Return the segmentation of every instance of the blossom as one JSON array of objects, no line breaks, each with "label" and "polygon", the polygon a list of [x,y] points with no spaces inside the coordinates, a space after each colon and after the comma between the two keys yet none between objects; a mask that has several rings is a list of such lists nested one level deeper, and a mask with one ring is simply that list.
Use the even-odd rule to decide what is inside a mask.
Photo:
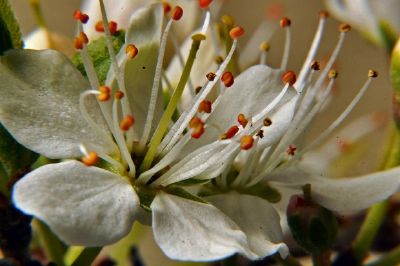
[{"label": "blossom", "polygon": [[400,31],[400,22],[398,15],[400,8],[398,1],[392,0],[388,1],[370,0],[345,1],[331,0],[326,0],[326,4],[328,8],[338,19],[349,22],[357,29],[367,36],[370,40],[380,45],[385,45],[389,42],[396,41]]},{"label": "blossom", "polygon": [[[225,151],[239,148],[235,139],[210,138],[200,145],[191,145],[191,140],[202,138],[205,128],[204,121],[210,114],[200,108],[211,89],[217,85],[221,88],[220,100],[225,97],[222,92],[229,90],[223,84],[232,85],[233,77],[227,76],[225,70],[236,48],[240,29],[233,34],[232,47],[215,73],[215,80],[207,80],[189,108],[180,115],[164,136],[165,128],[170,122],[174,109],[168,107],[178,104],[179,96],[171,96],[170,104],[163,111],[162,94],[160,85],[162,61],[168,33],[174,19],[178,19],[182,10],[178,7],[172,11],[172,16],[163,27],[164,13],[162,5],[150,5],[139,10],[131,17],[124,45],[117,55],[109,44],[109,55],[112,62],[105,84],[101,85],[87,50],[88,39],[79,21],[86,20],[84,13],[75,13],[80,31],[74,46],[80,50],[88,79],[84,78],[65,56],[55,51],[10,50],[1,59],[2,84],[0,89],[4,95],[0,101],[0,121],[21,144],[49,158],[68,160],[43,166],[29,173],[14,186],[13,199],[18,208],[46,222],[55,233],[69,245],[100,246],[113,243],[127,234],[136,220],[146,223],[151,223],[157,243],[169,257],[181,260],[215,260],[238,252],[252,259],[272,254],[283,244],[277,243],[271,250],[260,252],[250,247],[246,234],[229,218],[217,208],[185,190],[179,182],[195,177],[207,181],[223,170],[231,153]],[[193,35],[194,55],[202,42],[209,23],[209,10],[205,10],[205,21],[201,31]],[[218,104],[218,98],[213,105],[218,110],[231,109],[219,117],[222,121],[235,110]],[[268,85],[270,69],[266,68],[266,72],[258,83],[263,88]],[[244,85],[240,83],[231,87],[239,93],[238,97],[248,97],[240,92]],[[104,8],[101,4],[104,25],[109,25]],[[195,57],[190,55],[182,76],[187,74],[187,67]],[[106,36],[110,44],[110,29],[105,26]],[[251,71],[244,75],[244,79],[253,78]]]}]

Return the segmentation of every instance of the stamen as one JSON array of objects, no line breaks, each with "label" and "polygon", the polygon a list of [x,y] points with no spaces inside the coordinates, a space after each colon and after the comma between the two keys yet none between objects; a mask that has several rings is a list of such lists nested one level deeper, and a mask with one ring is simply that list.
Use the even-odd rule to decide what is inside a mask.
[{"label": "stamen", "polygon": [[287,71],[282,75],[281,79],[283,82],[289,84],[291,86],[293,86],[296,81],[296,73],[295,75],[294,71]]},{"label": "stamen", "polygon": [[180,20],[182,18],[183,14],[183,9],[179,6],[175,6],[173,12],[172,19],[178,21],[176,20]]},{"label": "stamen", "polygon": [[212,1],[213,0],[198,0],[199,4],[200,7],[204,9],[208,8]]},{"label": "stamen", "polygon": [[244,114],[240,113],[237,118],[238,123],[244,128],[245,128],[248,122],[248,120],[245,116]]},{"label": "stamen", "polygon": [[287,149],[287,154],[291,156],[294,156],[297,149],[294,145],[289,145],[289,147]]},{"label": "stamen", "polygon": [[113,111],[112,113],[113,115],[114,137],[117,144],[120,150],[122,157],[129,167],[129,175],[130,177],[134,177],[136,173],[136,168],[134,164],[123,135],[121,131],[120,125],[118,125],[118,119],[119,115],[118,110],[118,105],[120,101],[116,99],[113,103],[113,107],[112,105]]},{"label": "stamen", "polygon": [[[108,29],[111,35],[115,35],[116,34],[118,25],[117,24],[115,21],[111,21],[109,22],[108,23]],[[95,30],[98,32],[104,32],[106,31],[104,27],[104,22],[102,21],[98,21],[95,25]]]},{"label": "stamen", "polygon": [[198,112],[200,112],[211,113],[212,109],[212,105],[211,101],[205,100],[203,100],[200,104],[198,108]]},{"label": "stamen", "polygon": [[97,163],[99,158],[96,152],[91,152],[86,156],[82,157],[81,160],[86,166],[92,166]]},{"label": "stamen", "polygon": [[214,72],[210,72],[206,74],[206,79],[207,77],[208,81],[213,81],[215,79],[216,75]]},{"label": "stamen", "polygon": [[191,128],[191,136],[196,139],[200,138],[203,134],[205,131],[204,127],[204,123],[200,118],[196,117],[194,117],[189,123],[189,128]]},{"label": "stamen", "polygon": [[133,44],[128,44],[126,47],[125,52],[127,56],[129,59],[133,59],[137,56],[138,52],[138,51],[137,47]]},{"label": "stamen", "polygon": [[100,86],[99,88],[100,94],[97,96],[98,100],[104,102],[109,100],[111,96],[111,88],[106,86]]},{"label": "stamen", "polygon": [[307,147],[303,149],[304,150],[300,153],[303,154],[317,145],[336,129],[343,121],[349,114],[367,91],[373,79],[377,77],[378,73],[377,72],[373,70],[369,70],[368,73],[368,78],[367,80],[361,89],[351,102],[338,118],[325,130],[322,134]]},{"label": "stamen", "polygon": [[267,55],[270,49],[270,46],[268,42],[262,42],[259,47],[261,52],[260,57],[260,64],[265,65],[266,65],[267,57]]},{"label": "stamen", "polygon": [[291,20],[287,18],[284,18],[280,20],[280,26],[286,30],[286,39],[285,43],[283,56],[282,58],[281,65],[280,69],[283,70],[287,68],[287,64],[288,64],[290,54],[291,38],[291,29],[290,31]]},{"label": "stamen", "polygon": [[86,24],[88,22],[89,18],[89,16],[87,14],[83,13],[79,10],[76,10],[74,13],[74,18],[77,20],[81,21],[81,23]]},{"label": "stamen", "polygon": [[[106,41],[108,52],[110,56],[111,62],[111,67],[116,78],[119,89],[126,95],[125,80],[124,75],[119,66],[114,49],[111,34],[114,34],[117,26],[115,22],[108,22],[108,20],[103,0],[99,0],[101,12],[102,17],[103,25],[108,25],[108,27],[104,27],[105,37],[106,37]],[[124,117],[132,113],[129,102],[126,98],[123,98],[121,102],[122,110]],[[131,143],[133,143],[133,138],[134,134],[133,130],[129,130],[126,135],[127,138],[128,148],[131,149]],[[119,134],[116,131],[115,134]],[[117,121],[113,121],[114,123]]]},{"label": "stamen", "polygon": [[171,5],[167,2],[163,1],[162,5],[163,3],[163,6],[164,14],[168,14],[171,10],[172,9]]},{"label": "stamen", "polygon": [[229,33],[230,37],[233,39],[237,39],[241,37],[245,32],[243,28],[239,26],[232,28]]},{"label": "stamen", "polygon": [[74,39],[74,47],[78,50],[82,50],[87,43],[89,42],[88,38],[85,33],[81,32],[80,32],[79,36]]},{"label": "stamen", "polygon": [[221,77],[221,80],[224,84],[226,87],[231,87],[234,83],[234,78],[233,74],[229,71],[225,71]]},{"label": "stamen", "polygon": [[220,138],[221,140],[230,139],[234,137],[239,131],[239,127],[235,125],[235,126],[230,127],[226,132],[227,133],[222,134]]},{"label": "stamen", "polygon": [[240,148],[243,150],[248,150],[252,148],[253,146],[254,141],[253,137],[249,135],[244,135],[246,136],[242,136],[240,140]]},{"label": "stamen", "polygon": [[133,126],[135,121],[133,116],[129,115],[125,117],[120,123],[120,129],[124,131],[128,131],[130,127],[132,127]]},{"label": "stamen", "polygon": [[263,121],[263,125],[266,127],[268,127],[272,125],[272,120],[269,118],[265,118]]},{"label": "stamen", "polygon": [[319,18],[319,22],[318,27],[313,40],[309,51],[305,61],[300,72],[299,77],[299,82],[297,88],[296,88],[298,92],[302,92],[303,88],[304,88],[304,84],[303,84],[310,70],[309,66],[313,60],[314,60],[320,44],[322,37],[326,20],[328,17],[328,13],[323,11],[324,12],[320,12]]},{"label": "stamen", "polygon": [[[167,42],[167,38],[172,25],[173,19],[171,19],[168,21],[162,36],[159,50],[153,82],[149,104],[148,112],[146,118],[146,120],[142,136],[140,140],[139,147],[143,148],[145,147],[149,137],[153,122],[154,114],[156,107],[158,95],[162,69],[162,65],[164,57]],[[180,12],[178,6],[174,10],[174,12]]]}]

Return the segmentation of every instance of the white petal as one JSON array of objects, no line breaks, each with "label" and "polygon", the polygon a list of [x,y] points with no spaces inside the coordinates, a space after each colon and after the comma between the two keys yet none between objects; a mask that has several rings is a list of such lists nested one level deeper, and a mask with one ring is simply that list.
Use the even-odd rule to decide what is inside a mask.
[{"label": "white petal", "polygon": [[[218,127],[211,126],[206,128],[205,132],[199,139],[193,140],[188,144],[186,149],[183,154],[192,151],[196,148],[202,146],[215,140],[223,133],[232,126],[237,124],[237,116],[242,112],[246,117],[250,117],[259,113],[282,91],[284,85],[281,79],[282,71],[274,69],[264,65],[257,65],[248,69],[235,78],[235,82],[232,87],[228,88],[224,94],[220,102],[215,108],[205,123],[211,125],[217,125]],[[294,90],[289,89],[288,93],[281,102],[277,106],[274,110],[279,110],[279,107],[284,104],[294,96]],[[217,129],[220,128],[223,132],[221,132]]]},{"label": "white petal", "polygon": [[[89,84],[67,58],[60,53],[50,50],[39,51],[27,50],[13,50],[6,53],[1,59],[0,69],[1,75],[0,94],[0,120],[18,142],[35,151],[51,158],[69,158],[82,156],[78,146],[82,142],[89,143],[109,154],[115,152],[115,147],[107,145],[103,133],[92,129],[82,117],[79,110],[79,96],[82,91],[89,88]],[[97,123],[105,128],[98,105],[95,99],[87,100],[88,108]]]},{"label": "white petal", "polygon": [[292,168],[270,176],[270,180],[274,180],[275,186],[285,186],[297,188],[301,194],[301,187],[306,184],[311,184],[312,195],[314,200],[323,206],[334,211],[343,212],[356,211],[364,209],[376,203],[384,200],[396,192],[400,190],[400,166],[386,171],[378,172],[358,177],[336,178],[336,179],[318,176],[315,174],[310,174],[297,168]]},{"label": "white petal", "polygon": [[251,250],[261,258],[271,255],[279,251],[282,257],[286,257],[289,251],[286,245],[282,241],[282,230],[280,226],[280,218],[278,213],[270,203],[258,197],[231,192],[231,193],[217,195],[205,198],[209,201],[232,219],[241,229],[246,234]]},{"label": "white petal", "polygon": [[102,246],[116,242],[130,231],[139,205],[137,196],[129,182],[122,177],[105,170],[95,167],[87,167],[75,160],[56,164],[50,164],[39,168],[18,181],[14,188],[13,199],[16,206],[25,212],[35,216],[47,223],[58,236],[68,244],[72,245],[95,246]]},{"label": "white petal", "polygon": [[246,237],[236,224],[216,208],[209,204],[201,203],[160,192],[156,196],[151,206],[153,214],[153,228],[155,239],[158,244],[166,255],[171,258],[178,260],[205,261],[221,259],[237,252],[244,253],[249,252],[246,241]]},{"label": "white petal", "polygon": [[[135,120],[135,130],[139,136],[141,135],[145,124],[147,112],[149,104],[155,71],[163,23],[163,10],[161,5],[154,4],[146,7],[139,10],[133,14],[130,21],[130,25],[127,31],[125,44],[134,44],[138,49],[138,55],[133,59],[128,59],[125,52],[125,46],[122,48],[117,56],[120,63],[124,69],[125,84],[129,101]],[[163,95],[160,87],[159,89],[155,114],[155,118],[153,122],[153,127],[158,123],[163,111]],[[107,78],[106,84],[115,83],[113,71],[109,71]]]}]

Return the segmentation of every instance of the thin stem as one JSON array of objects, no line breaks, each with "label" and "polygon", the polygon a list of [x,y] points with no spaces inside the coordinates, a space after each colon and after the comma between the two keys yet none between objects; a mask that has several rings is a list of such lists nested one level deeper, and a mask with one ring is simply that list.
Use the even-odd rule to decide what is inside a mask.
[{"label": "thin stem", "polygon": [[[353,253],[360,266],[362,262],[367,255],[369,250],[384,219],[389,203],[388,199],[380,203],[373,205],[369,210],[366,218],[365,218],[356,238],[352,246]],[[389,144],[389,149],[387,157],[384,164],[383,169],[388,169],[392,167],[396,166],[400,164],[400,132],[395,128],[393,128],[394,134],[390,143]]]},{"label": "thin stem", "polygon": [[63,266],[65,265],[63,260],[66,249],[64,245],[61,242],[50,230],[45,224],[38,220],[34,219],[33,224],[37,231],[38,231],[41,238],[42,239],[44,248],[50,260],[59,266]]},{"label": "thin stem", "polygon": [[390,252],[383,256],[379,259],[371,263],[367,264],[367,266],[386,266],[399,265],[400,263],[400,246],[398,246]]},{"label": "thin stem", "polygon": [[157,128],[151,140],[149,149],[147,153],[141,166],[141,171],[143,172],[149,169],[153,161],[158,147],[166,131],[177,106],[189,77],[197,52],[200,46],[201,40],[197,39],[193,39],[192,46],[181,77],[176,89],[175,90],[163,115]]}]

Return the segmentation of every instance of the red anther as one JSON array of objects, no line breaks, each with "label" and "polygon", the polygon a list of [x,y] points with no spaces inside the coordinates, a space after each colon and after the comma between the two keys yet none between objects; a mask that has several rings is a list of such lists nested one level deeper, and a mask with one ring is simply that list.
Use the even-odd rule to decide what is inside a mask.
[{"label": "red anther", "polygon": [[234,83],[234,77],[232,73],[228,71],[226,71],[226,73],[225,71],[221,77],[221,80],[224,84],[226,87],[231,87]]},{"label": "red anther", "polygon": [[230,139],[236,135],[239,130],[239,127],[235,125],[235,126],[230,127],[221,137],[221,139]]},{"label": "red anther", "polygon": [[118,90],[119,91],[116,91],[114,95],[115,99],[120,100],[124,97],[124,93],[122,91]]},{"label": "red anther", "polygon": [[243,28],[239,26],[235,26],[237,27],[232,28],[229,33],[230,37],[233,39],[237,39],[242,36],[245,32]]},{"label": "red anther", "polygon": [[191,129],[191,135],[192,137],[197,139],[201,137],[205,130],[204,129],[204,123],[200,118],[196,117],[195,117],[189,122],[189,126]]},{"label": "red anther", "polygon": [[281,78],[284,83],[286,84],[288,83],[291,87],[296,81],[296,76],[295,72],[291,71],[288,71],[284,73]]},{"label": "red anther", "polygon": [[248,121],[244,114],[240,113],[237,118],[237,120],[239,123],[243,128],[246,127],[246,126],[248,122]]},{"label": "red anther", "polygon": [[115,35],[116,31],[117,33],[118,24],[114,21],[110,21],[108,27],[109,25],[109,30],[111,35]]},{"label": "red anther", "polygon": [[98,32],[104,32],[104,26],[102,21],[97,21],[99,22],[96,22],[95,26],[95,30]]},{"label": "red anther", "polygon": [[86,24],[88,22],[89,18],[89,16],[87,14],[83,13],[79,10],[76,10],[74,13],[74,17],[76,20],[80,20],[82,22],[80,23]]},{"label": "red anther", "polygon": [[253,137],[249,135],[244,135],[246,136],[242,136],[240,140],[240,148],[243,150],[248,150],[253,147],[254,141]]},{"label": "red anther", "polygon": [[138,52],[138,51],[137,47],[133,44],[130,44],[126,46],[125,52],[128,58],[131,59],[135,58],[137,56]]},{"label": "red anther", "polygon": [[81,161],[87,166],[91,166],[97,163],[97,162],[99,158],[96,152],[91,152],[85,156],[81,158]]},{"label": "red anther", "polygon": [[183,15],[183,9],[179,6],[175,6],[173,10],[172,19],[178,21],[176,20],[180,20]]},{"label": "red anther", "polygon": [[209,7],[210,3],[211,5],[212,0],[198,0],[199,4],[200,7],[204,9]]},{"label": "red anther", "polygon": [[79,36],[74,39],[74,47],[79,50],[83,49],[84,45],[88,43],[88,38],[85,33],[81,32],[80,32]]},{"label": "red anther", "polygon": [[[117,28],[118,26],[116,22],[114,21],[110,21],[108,25],[109,29],[111,35],[115,35],[116,31],[117,33]],[[102,21],[98,21],[95,25],[95,30],[98,32],[104,32],[104,25]]]},{"label": "red anther", "polygon": [[163,6],[164,14],[168,14],[171,10],[172,8],[170,4],[166,2],[163,2]]},{"label": "red anther", "polygon": [[294,145],[289,145],[289,146],[287,150],[287,154],[293,156],[294,156],[297,149]]},{"label": "red anther", "polygon": [[131,127],[132,126],[134,125],[135,120],[133,116],[129,115],[127,115],[120,123],[120,129],[124,131],[128,131]]},{"label": "red anther", "polygon": [[280,26],[283,28],[287,27],[291,25],[291,20],[289,18],[285,17],[281,19],[280,22]]},{"label": "red anther", "polygon": [[211,113],[212,109],[212,105],[211,101],[205,100],[204,100],[199,104],[198,111],[199,112]]}]

